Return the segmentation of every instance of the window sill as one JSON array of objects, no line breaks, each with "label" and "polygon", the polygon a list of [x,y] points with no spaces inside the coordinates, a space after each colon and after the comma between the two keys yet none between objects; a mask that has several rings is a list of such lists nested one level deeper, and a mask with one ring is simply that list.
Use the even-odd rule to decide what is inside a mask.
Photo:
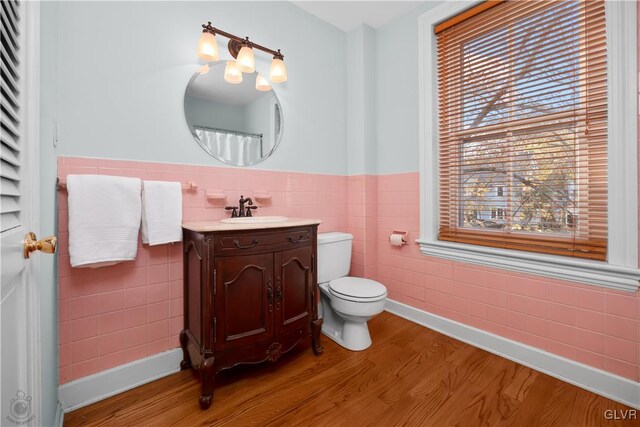
[{"label": "window sill", "polygon": [[420,244],[422,254],[467,263],[475,264],[548,277],[632,292],[636,292],[640,286],[640,270],[619,266],[612,265],[602,262],[576,259],[565,257],[539,254],[441,241],[431,241],[420,239],[416,241]]}]

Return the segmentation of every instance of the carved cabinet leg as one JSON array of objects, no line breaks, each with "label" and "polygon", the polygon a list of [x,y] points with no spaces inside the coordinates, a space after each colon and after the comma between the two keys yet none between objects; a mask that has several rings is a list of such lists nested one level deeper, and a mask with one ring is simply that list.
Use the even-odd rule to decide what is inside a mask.
[{"label": "carved cabinet leg", "polygon": [[207,409],[211,406],[213,396],[214,374],[215,376],[214,367],[214,357],[210,357],[203,360],[200,367],[201,387],[201,395],[199,399],[199,403],[202,410]]},{"label": "carved cabinet leg", "polygon": [[192,366],[190,357],[187,346],[188,346],[188,338],[186,332],[186,330],[182,330],[179,336],[181,347],[183,354],[183,359],[180,364],[180,369],[183,370],[190,369]]},{"label": "carved cabinet leg", "polygon": [[312,321],[312,347],[313,351],[316,356],[320,355],[323,351],[323,347],[320,343],[320,334],[322,326],[323,320],[321,319],[317,319]]}]

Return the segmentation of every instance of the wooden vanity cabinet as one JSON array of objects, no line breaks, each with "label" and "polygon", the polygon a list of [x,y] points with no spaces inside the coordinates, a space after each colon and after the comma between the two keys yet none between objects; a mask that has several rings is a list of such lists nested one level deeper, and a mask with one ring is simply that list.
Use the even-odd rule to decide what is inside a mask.
[{"label": "wooden vanity cabinet", "polygon": [[303,226],[253,230],[194,231],[183,227],[184,241],[184,328],[180,335],[183,358],[180,369],[194,368],[199,370],[201,382],[200,407],[205,409],[211,406],[215,374],[240,364],[254,364],[266,361],[274,361],[310,337],[314,354],[319,355],[322,351],[319,341],[321,325],[317,312],[317,270],[316,250],[317,224]]}]

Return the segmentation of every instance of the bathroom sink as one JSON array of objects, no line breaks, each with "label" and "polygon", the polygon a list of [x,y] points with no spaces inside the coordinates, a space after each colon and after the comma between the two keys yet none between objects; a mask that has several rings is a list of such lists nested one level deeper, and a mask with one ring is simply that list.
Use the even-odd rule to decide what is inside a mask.
[{"label": "bathroom sink", "polygon": [[223,223],[238,224],[256,224],[275,223],[287,221],[288,217],[282,216],[261,216],[257,217],[242,217],[228,218],[222,219],[219,221]]}]

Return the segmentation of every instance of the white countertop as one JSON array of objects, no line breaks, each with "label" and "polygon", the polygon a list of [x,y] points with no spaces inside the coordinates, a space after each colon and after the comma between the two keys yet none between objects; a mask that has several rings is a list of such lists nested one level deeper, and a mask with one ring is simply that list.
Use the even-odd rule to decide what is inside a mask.
[{"label": "white countertop", "polygon": [[182,227],[189,230],[197,232],[227,231],[240,230],[251,230],[268,229],[290,227],[312,225],[320,224],[322,221],[318,219],[300,218],[288,218],[286,221],[270,223],[249,223],[245,224],[233,223],[223,223],[219,221],[202,221],[186,222],[182,223]]}]

